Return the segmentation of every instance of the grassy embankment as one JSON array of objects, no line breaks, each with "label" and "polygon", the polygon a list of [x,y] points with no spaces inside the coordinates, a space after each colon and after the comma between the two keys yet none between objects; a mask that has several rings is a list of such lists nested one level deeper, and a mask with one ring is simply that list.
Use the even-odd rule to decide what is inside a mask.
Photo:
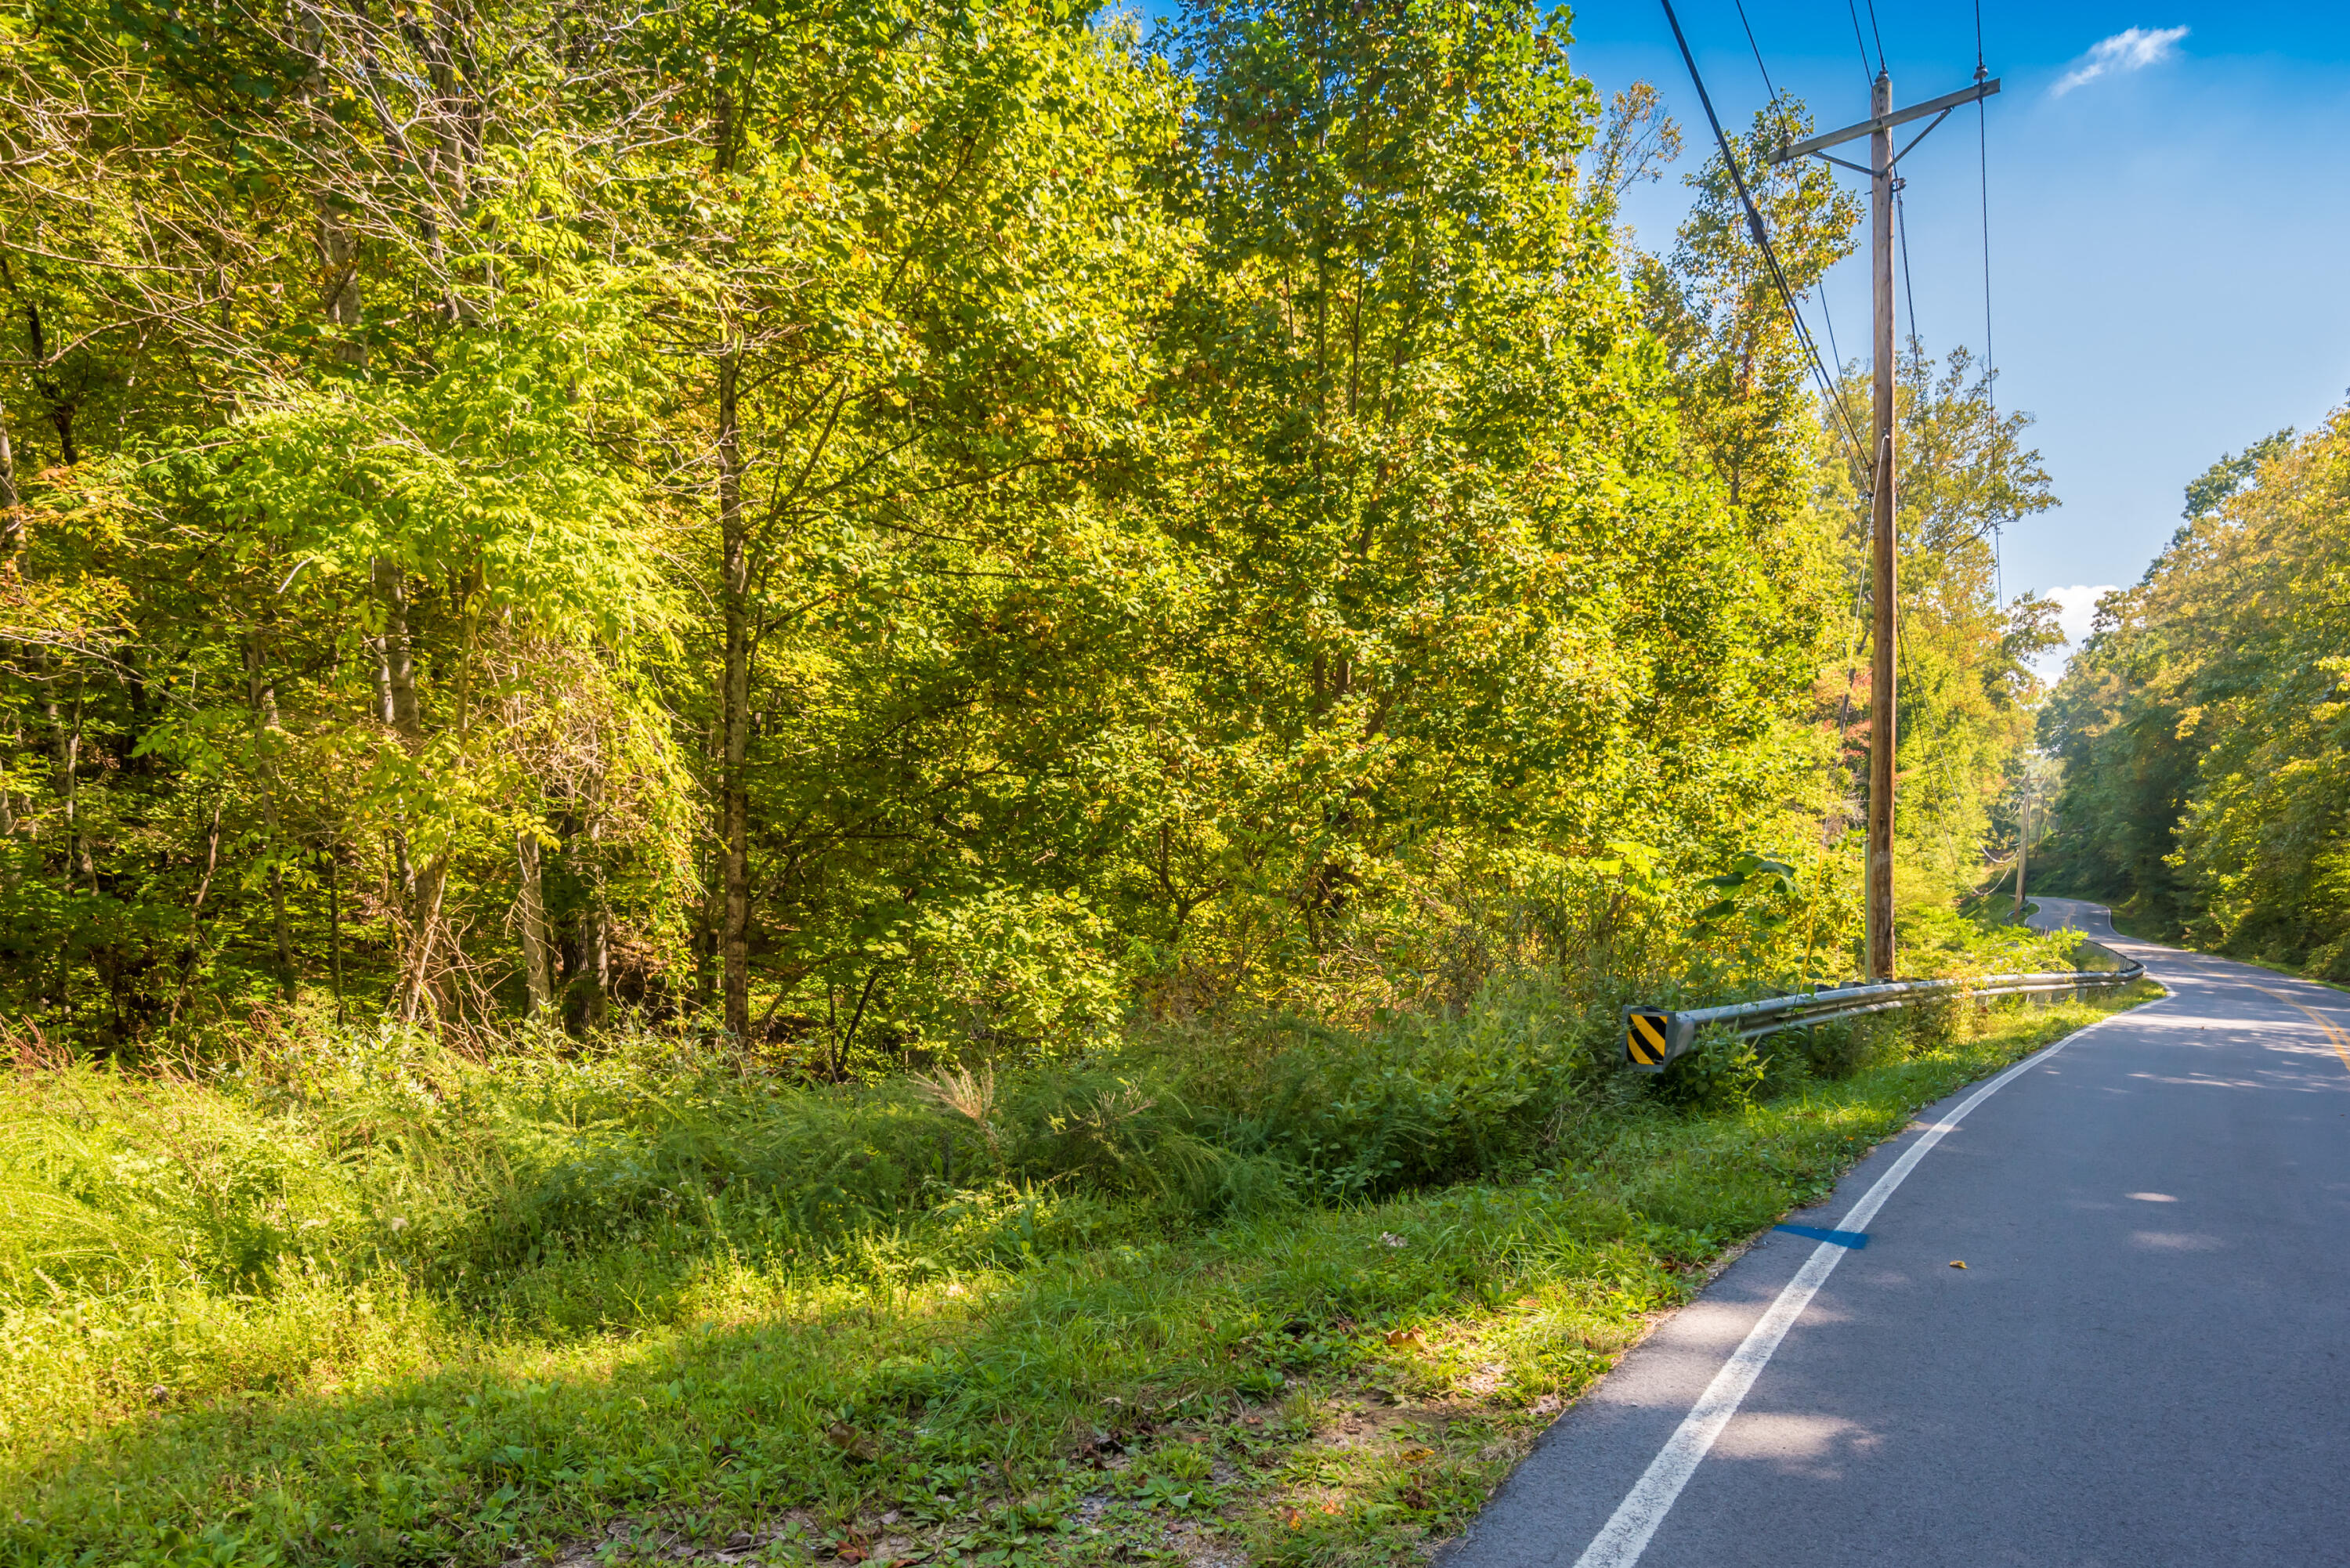
[{"label": "grassy embankment", "polygon": [[1787,1037],[1770,1056],[1714,1050],[1659,1092],[1607,1066],[1614,1029],[1601,1012],[1563,1018],[1534,991],[1493,989],[1457,1021],[1405,1023],[1367,1039],[1301,1029],[1247,1042],[1173,1039],[1087,1068],[861,1090],[795,1090],[635,1044],[593,1057],[523,1054],[473,1062],[402,1036],[265,1051],[209,1079],[127,1080],[83,1067],[24,1065],[0,1098],[0,1563],[498,1563],[568,1550],[580,1563],[688,1547],[777,1562],[1408,1562],[1466,1519],[1545,1422],[1747,1235],[1811,1199],[1918,1107],[2123,1002],[1950,1009],[1872,1033]]}]

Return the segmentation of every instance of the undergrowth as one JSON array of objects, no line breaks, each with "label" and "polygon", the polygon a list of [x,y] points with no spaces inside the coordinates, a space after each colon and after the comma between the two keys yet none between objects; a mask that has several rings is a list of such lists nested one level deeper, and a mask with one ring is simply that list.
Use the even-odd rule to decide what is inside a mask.
[{"label": "undergrowth", "polygon": [[551,1041],[479,1059],[397,1029],[277,1043],[213,1074],[130,1077],[83,1064],[26,1063],[0,1096],[0,1563],[490,1563],[570,1547],[603,1559],[698,1548],[782,1561],[1087,1561],[1136,1552],[1302,1563],[1392,1560],[1466,1517],[1545,1417],[1595,1377],[1729,1245],[1808,1200],[1915,1107],[2095,1013],[2087,1004],[2007,1012],[1950,1006],[1896,1025],[1709,1046],[1655,1082],[1617,1070],[1613,1017],[1526,981],[1492,985],[1456,1017],[1404,1019],[1367,1035],[1270,1020],[1243,1030],[1165,1030],[1085,1061],[826,1087],[785,1087],[739,1062],[637,1037],[589,1053]]}]

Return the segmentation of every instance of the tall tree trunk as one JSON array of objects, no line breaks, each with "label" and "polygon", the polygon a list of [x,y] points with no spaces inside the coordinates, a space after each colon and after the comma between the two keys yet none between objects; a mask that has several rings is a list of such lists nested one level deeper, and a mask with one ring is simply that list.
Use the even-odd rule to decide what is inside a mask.
[{"label": "tall tree trunk", "polygon": [[611,995],[611,915],[600,843],[603,822],[601,816],[602,780],[599,774],[591,776],[588,794],[588,817],[586,835],[588,841],[590,900],[582,935],[582,968],[592,983],[586,1021],[591,1027],[599,1027],[607,1021]]},{"label": "tall tree trunk", "polygon": [[225,789],[214,803],[207,832],[204,867],[189,910],[197,926],[182,952],[180,981],[167,1019],[167,1024],[175,1024],[192,982],[193,971],[208,933],[203,910],[217,867]]},{"label": "tall tree trunk", "polygon": [[[411,759],[421,758],[426,741],[416,684],[404,575],[395,564],[379,556],[372,563],[373,584],[383,613],[383,629],[377,642],[378,685],[383,718]],[[396,1012],[404,1022],[414,1022],[426,1012],[432,992],[432,964],[438,937],[448,857],[445,851],[432,856],[421,867],[413,864],[405,830],[395,830],[394,842],[406,898],[410,938],[395,1000]]]},{"label": "tall tree trunk", "polygon": [[535,828],[525,827],[517,832],[515,841],[520,885],[515,911],[523,953],[529,1016],[539,1016],[553,1003],[554,992],[550,971],[546,923],[541,873],[541,847]]},{"label": "tall tree trunk", "polygon": [[364,296],[358,268],[359,250],[356,236],[338,220],[323,199],[318,205],[317,241],[322,270],[321,307],[327,321],[338,330],[332,351],[338,362],[356,368],[365,365],[367,348],[355,335],[362,325]]},{"label": "tall tree trunk", "polygon": [[414,664],[408,617],[408,601],[403,574],[394,563],[379,556],[371,562],[372,582],[384,608],[384,629],[379,643],[384,718],[411,753],[421,753],[423,742],[421,716],[416,691]]},{"label": "tall tree trunk", "polygon": [[81,734],[80,701],[77,695],[70,720],[61,709],[57,690],[65,673],[52,652],[45,647],[36,649],[34,662],[44,685],[43,711],[50,732],[51,788],[63,811],[64,835],[61,873],[64,891],[72,892],[81,856],[78,830],[78,760]]},{"label": "tall tree trunk", "polygon": [[40,372],[48,357],[45,333],[37,304],[28,297],[24,302],[27,343],[34,368],[29,378],[49,405],[49,418],[59,442],[61,464],[68,468],[76,465],[79,459],[74,433],[75,403],[54,379]]},{"label": "tall tree trunk", "polygon": [[402,975],[399,1002],[399,1014],[404,1022],[415,1022],[430,1012],[434,993],[432,963],[441,925],[441,911],[446,878],[447,855],[434,855],[417,873],[416,892],[411,902],[411,950]]},{"label": "tall tree trunk", "polygon": [[721,866],[723,902],[721,946],[723,1024],[738,1039],[748,1037],[748,966],[749,888],[747,841],[747,758],[752,641],[748,598],[748,530],[743,506],[737,401],[739,350],[731,341],[719,365],[719,484],[723,562],[721,592],[725,639],[722,712],[723,725]]},{"label": "tall tree trunk", "polygon": [[[743,508],[738,393],[742,348],[731,313],[722,317],[723,345],[718,371],[718,454],[723,557],[721,593],[725,640],[721,711],[722,815],[719,851],[722,908],[717,935],[724,1028],[739,1041],[748,1035],[748,931],[749,917],[747,762],[752,645],[749,609],[748,525]],[[738,128],[731,92],[722,89],[716,98],[712,140],[712,171],[722,182],[731,174],[737,148]]]},{"label": "tall tree trunk", "polygon": [[[23,544],[24,525],[5,400],[0,402],[0,578],[14,574]],[[0,782],[0,888],[13,898],[19,889],[14,857],[6,851],[12,847],[17,826],[13,790]]]},{"label": "tall tree trunk", "polygon": [[5,402],[0,402],[0,571],[13,567],[23,545],[24,522],[16,473],[12,438]]},{"label": "tall tree trunk", "polygon": [[591,1027],[600,1027],[609,1016],[611,992],[611,919],[600,882],[595,890],[593,904],[588,912],[583,935],[582,966],[590,982],[588,1000],[585,1012],[585,1022]]},{"label": "tall tree trunk", "polygon": [[[267,879],[272,911],[274,941],[280,974],[281,988],[287,1003],[297,1001],[298,973],[289,937],[286,906],[283,864],[274,851]],[[269,831],[273,843],[278,839],[277,830],[273,824]]]},{"label": "tall tree trunk", "polygon": [[298,977],[286,913],[283,859],[285,847],[277,800],[278,782],[274,749],[276,739],[282,732],[273,680],[266,675],[257,628],[247,631],[244,647],[248,686],[249,710],[257,754],[256,768],[270,858],[267,878],[272,909],[273,932],[282,989],[288,1003],[296,1000]]},{"label": "tall tree trunk", "polygon": [[336,1004],[336,1022],[338,1028],[346,1023],[346,1010],[340,934],[338,857],[330,848],[325,855],[325,862],[329,922],[329,947],[330,972]]}]

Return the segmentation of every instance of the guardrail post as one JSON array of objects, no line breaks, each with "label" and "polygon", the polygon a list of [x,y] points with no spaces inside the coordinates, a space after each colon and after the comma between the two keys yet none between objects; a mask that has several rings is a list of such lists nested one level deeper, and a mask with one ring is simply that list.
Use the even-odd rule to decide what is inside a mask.
[{"label": "guardrail post", "polygon": [[1627,1006],[1622,1010],[1626,1061],[1634,1070],[1650,1074],[1661,1072],[1670,1062],[1691,1049],[1697,1026],[1696,1021],[1660,1008]]}]

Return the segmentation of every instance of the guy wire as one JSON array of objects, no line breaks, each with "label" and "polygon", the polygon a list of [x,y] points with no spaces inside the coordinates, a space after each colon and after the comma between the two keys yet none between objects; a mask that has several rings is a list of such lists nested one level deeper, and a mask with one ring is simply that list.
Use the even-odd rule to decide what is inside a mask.
[{"label": "guy wire", "polygon": [[1819,292],[1819,301],[1826,331],[1830,341],[1831,355],[1835,357],[1835,372],[1840,376],[1843,372],[1844,363],[1834,330],[1832,314],[1829,307],[1827,292],[1824,286]]},{"label": "guy wire", "polygon": [[[1775,105],[1780,97],[1771,77],[1750,21],[1743,8],[1743,0],[1734,0],[1735,6],[1771,101]],[[1826,290],[1824,286],[1819,292],[1818,300],[1830,346],[1832,367],[1836,376],[1842,376],[1844,364],[1833,323],[1833,318]]]},{"label": "guy wire", "polygon": [[1854,28],[1856,46],[1863,64],[1865,79],[1873,86],[1874,75],[1869,64],[1866,44],[1860,26],[1857,9],[1853,0],[1847,0],[1847,6]]},{"label": "guy wire", "polygon": [[1897,236],[1900,254],[1905,300],[1909,326],[1908,336],[1912,349],[1912,357],[1922,366],[1922,337],[1918,331],[1918,320],[1915,304],[1907,237],[1906,209],[1900,181],[1894,182],[1894,192]]},{"label": "guy wire", "polygon": [[1742,0],[1734,0],[1735,6],[1771,101],[1775,105],[1779,96],[1772,80],[1752,26],[1744,11]]},{"label": "guy wire", "polygon": [[1773,281],[1784,304],[1797,337],[1824,395],[1838,413],[1840,432],[1846,437],[1856,474],[1868,473],[1873,486],[1875,471],[1861,460],[1863,448],[1817,351],[1816,344],[1804,322],[1777,258],[1761,214],[1748,189],[1706,88],[1670,0],[1660,1],[1737,194],[1748,218],[1751,234],[1761,251]]}]

